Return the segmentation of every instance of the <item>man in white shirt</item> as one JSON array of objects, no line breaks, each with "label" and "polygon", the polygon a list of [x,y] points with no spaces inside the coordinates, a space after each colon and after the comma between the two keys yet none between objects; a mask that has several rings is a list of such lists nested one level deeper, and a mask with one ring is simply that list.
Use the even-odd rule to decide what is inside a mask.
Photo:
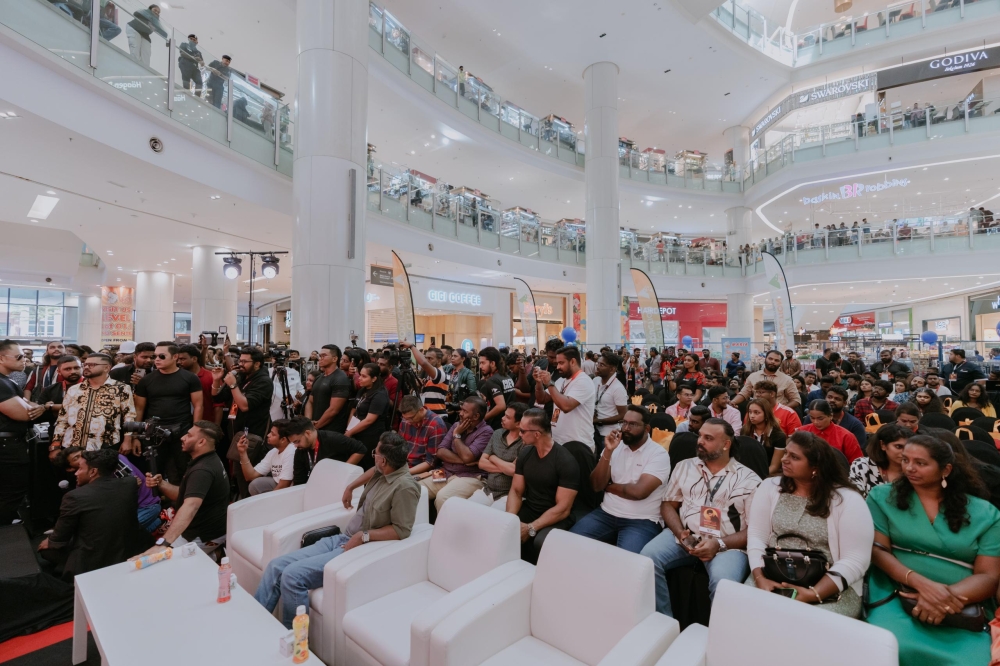
[{"label": "man in white shirt", "polygon": [[556,359],[557,367],[561,377],[552,383],[550,371],[535,369],[535,380],[541,384],[545,392],[542,396],[554,404],[553,414],[551,419],[553,442],[563,445],[573,442],[583,443],[594,453],[593,421],[596,393],[593,381],[582,371],[580,351],[575,347],[567,346],[558,350]]},{"label": "man in white shirt", "polygon": [[291,445],[286,433],[281,432],[288,422],[282,419],[273,421],[265,442],[272,448],[256,466],[252,465],[247,454],[248,442],[244,434],[237,443],[240,459],[240,468],[245,480],[249,483],[248,489],[251,496],[285,488],[292,485],[293,478],[295,447]]},{"label": "man in white shirt", "polygon": [[593,351],[586,351],[582,365],[582,369],[589,377],[594,378],[596,374],[596,370],[595,355]]},{"label": "man in white shirt", "polygon": [[[274,386],[270,408],[270,417],[272,422],[286,418],[282,405],[283,397],[283,391],[276,367],[272,372],[272,378]],[[297,369],[292,367],[288,367],[286,372],[290,403],[291,406],[303,393],[304,389]]]},{"label": "man in white shirt", "polygon": [[597,376],[593,378],[595,390],[595,407],[593,421],[595,428],[595,452],[600,453],[604,445],[604,438],[612,432],[622,420],[626,412],[626,407],[629,401],[627,391],[617,377],[617,370],[621,362],[621,358],[610,351],[605,351],[597,358],[596,371]]},{"label": "man in white shirt", "polygon": [[667,528],[644,547],[640,554],[651,558],[655,565],[656,611],[672,617],[671,600],[665,576],[668,570],[700,560],[704,564],[709,576],[709,593],[712,598],[721,579],[743,583],[750,572],[747,555],[744,551],[747,543],[747,521],[753,495],[761,481],[755,473],[729,456],[736,435],[727,421],[712,418],[700,428],[696,457],[680,462],[672,473],[661,504],[661,514]]},{"label": "man in white shirt", "polygon": [[604,492],[604,499],[600,506],[576,522],[571,532],[616,545],[631,552],[639,553],[647,543],[661,532],[660,517],[660,505],[666,481],[670,473],[670,460],[666,450],[648,437],[651,414],[646,408],[629,404],[620,429],[613,429],[605,438],[604,450],[590,476],[590,481],[595,492]]},{"label": "man in white shirt", "polygon": [[731,425],[735,431],[739,431],[742,425],[740,411],[729,404],[729,396],[726,388],[719,386],[713,386],[708,391],[710,418],[722,418]]},{"label": "man in white shirt", "polygon": [[682,385],[677,388],[677,394],[678,402],[668,407],[665,412],[675,419],[675,423],[679,424],[687,420],[693,403],[694,395],[693,389],[690,386]]}]

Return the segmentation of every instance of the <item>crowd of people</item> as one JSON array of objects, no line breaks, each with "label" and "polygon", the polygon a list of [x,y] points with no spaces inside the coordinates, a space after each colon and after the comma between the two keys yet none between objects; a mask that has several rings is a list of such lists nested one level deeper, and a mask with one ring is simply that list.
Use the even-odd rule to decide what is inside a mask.
[{"label": "crowd of people", "polygon": [[[909,360],[885,348],[870,366],[860,354],[826,351],[807,372],[791,350],[767,352],[754,372],[736,352],[727,361],[680,348],[586,351],[553,338],[540,350],[417,348],[405,341],[374,350],[328,344],[303,359],[298,352],[159,342],[124,343],[116,350],[50,343],[37,363],[11,341],[0,342],[0,522],[24,521],[40,538],[39,555],[55,574],[69,577],[143,553],[191,542],[218,556],[225,548],[227,506],[233,501],[306,483],[316,463],[327,458],[364,469],[342,500],[351,507],[354,489],[365,486],[355,518],[344,532],[269,562],[255,597],[269,609],[306,604],[329,559],[370,540],[405,539],[412,531],[419,495],[428,493],[432,523],[448,498],[459,497],[519,516],[523,559],[535,563],[550,531],[565,529],[648,557],[654,562],[656,610],[694,622],[700,600],[709,604],[721,579],[733,580],[889,629],[899,639],[901,663],[987,663],[990,641],[983,628],[995,611],[1000,567],[1000,423],[995,416],[1000,395],[989,391],[982,368],[957,348],[943,367],[915,374]],[[795,566],[776,566],[776,552]]]}]

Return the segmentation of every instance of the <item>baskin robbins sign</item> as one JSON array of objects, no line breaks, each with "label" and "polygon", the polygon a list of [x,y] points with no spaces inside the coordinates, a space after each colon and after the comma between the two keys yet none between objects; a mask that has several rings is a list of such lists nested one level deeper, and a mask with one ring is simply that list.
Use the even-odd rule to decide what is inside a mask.
[{"label": "baskin robbins sign", "polygon": [[802,197],[801,202],[806,205],[819,204],[831,200],[852,199],[898,187],[907,187],[911,181],[905,177],[896,179],[886,180],[872,184],[867,184],[858,182],[841,185],[838,190],[824,192],[817,196],[811,197]]}]

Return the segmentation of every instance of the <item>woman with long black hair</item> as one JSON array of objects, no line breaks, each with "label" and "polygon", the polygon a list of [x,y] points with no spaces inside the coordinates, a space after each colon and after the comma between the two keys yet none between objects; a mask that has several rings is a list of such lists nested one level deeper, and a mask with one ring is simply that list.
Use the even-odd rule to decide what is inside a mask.
[{"label": "woman with long black hair", "polygon": [[356,406],[352,410],[349,425],[345,435],[359,440],[366,446],[367,453],[359,465],[366,471],[374,465],[373,454],[380,436],[386,429],[386,418],[388,417],[390,404],[388,394],[383,384],[378,366],[372,362],[361,366],[359,373],[359,389]]}]

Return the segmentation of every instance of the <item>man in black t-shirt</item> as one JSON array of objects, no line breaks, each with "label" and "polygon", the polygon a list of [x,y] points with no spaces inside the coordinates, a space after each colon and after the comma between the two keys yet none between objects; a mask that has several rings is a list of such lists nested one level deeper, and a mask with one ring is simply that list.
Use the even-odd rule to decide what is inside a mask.
[{"label": "man in black t-shirt", "polygon": [[158,552],[168,547],[173,547],[181,537],[188,542],[201,541],[203,550],[211,552],[225,541],[230,485],[223,463],[216,453],[216,444],[224,438],[221,428],[212,422],[198,420],[181,439],[183,452],[191,457],[191,461],[179,486],[164,481],[161,475],[146,474],[146,486],[157,490],[164,497],[173,503],[176,514],[165,534],[143,555]]},{"label": "man in black t-shirt", "polygon": [[350,464],[358,465],[368,452],[363,443],[358,440],[333,431],[318,431],[308,418],[299,416],[292,419],[281,429],[280,434],[290,440],[295,448],[293,475],[293,485],[301,485],[307,482],[312,470],[319,461],[328,458]]},{"label": "man in black t-shirt", "polygon": [[570,514],[579,489],[580,469],[576,460],[564,447],[552,441],[550,419],[541,408],[534,408],[523,412],[520,431],[524,445],[515,464],[515,471],[505,511],[517,514],[521,522],[521,558],[532,564],[536,563],[545,538],[552,529],[569,529],[572,525]]},{"label": "man in black t-shirt", "polygon": [[484,420],[495,430],[502,429],[501,421],[507,406],[514,402],[514,381],[503,372],[504,368],[500,352],[492,347],[486,347],[479,352],[479,366],[483,380],[479,386],[479,394],[486,400],[488,409]]},{"label": "man in black t-shirt", "polygon": [[109,374],[111,379],[130,385],[134,388],[145,375],[153,369],[156,345],[151,342],[142,342],[134,345],[133,363],[112,369]]},{"label": "man in black t-shirt", "polygon": [[34,405],[23,398],[21,388],[9,378],[12,373],[24,371],[24,358],[20,346],[12,340],[3,340],[0,344],[0,434],[0,485],[0,525],[7,525],[18,517],[17,510],[28,490],[29,474],[29,456],[26,436],[30,420],[42,414],[44,406]]},{"label": "man in black t-shirt", "polygon": [[203,392],[201,383],[196,375],[178,367],[176,357],[179,348],[169,341],[156,344],[154,359],[156,369],[144,376],[136,386],[134,396],[137,422],[156,417],[160,419],[159,426],[170,430],[171,436],[164,440],[156,456],[157,470],[165,474],[174,484],[182,478],[189,458],[182,450],[181,439],[193,422],[202,420]]},{"label": "man in black t-shirt", "polygon": [[349,421],[350,409],[347,404],[351,395],[352,381],[339,366],[342,354],[338,345],[329,344],[323,346],[319,353],[319,369],[323,374],[314,380],[311,394],[313,423],[317,429],[345,433]]}]

